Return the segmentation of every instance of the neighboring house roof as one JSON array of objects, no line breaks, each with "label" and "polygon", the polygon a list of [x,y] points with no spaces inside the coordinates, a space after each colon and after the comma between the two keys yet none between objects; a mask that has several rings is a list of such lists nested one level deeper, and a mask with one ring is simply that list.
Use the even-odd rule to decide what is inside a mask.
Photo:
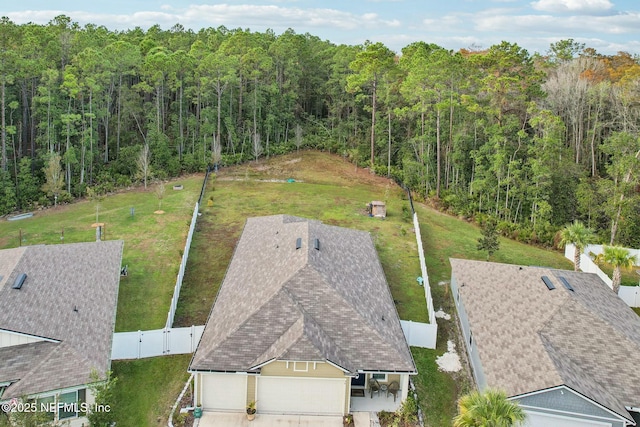
[{"label": "neighboring house roof", "polygon": [[[640,318],[594,274],[562,270],[455,259],[451,259],[452,276],[456,281],[488,385],[504,389],[510,397],[561,385],[565,385],[622,416],[632,420],[625,407],[640,407],[640,380],[635,373],[640,365]],[[542,281],[541,276],[547,276],[556,288],[550,291]],[[565,278],[574,290],[570,292],[559,278]]]},{"label": "neighboring house roof", "polygon": [[201,340],[190,365],[191,371],[251,371],[272,360],[328,361],[350,372],[358,370],[416,372],[411,354],[403,334],[397,312],[371,237],[367,232],[326,225],[318,221],[283,215],[248,219],[210,315]]},{"label": "neighboring house roof", "polygon": [[[5,390],[2,399],[17,397],[89,383],[92,369],[102,376],[110,367],[110,356],[115,321],[123,242],[119,240],[87,243],[30,246],[0,251],[0,332],[7,331],[46,339],[42,341],[0,348],[0,382],[11,381],[12,385]],[[14,280],[22,273],[26,273],[27,277],[21,289],[13,289]]]}]

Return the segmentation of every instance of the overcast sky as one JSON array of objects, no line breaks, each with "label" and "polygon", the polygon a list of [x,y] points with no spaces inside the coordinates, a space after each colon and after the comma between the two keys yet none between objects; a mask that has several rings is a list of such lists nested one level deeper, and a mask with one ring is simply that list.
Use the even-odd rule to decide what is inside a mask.
[{"label": "overcast sky", "polygon": [[309,33],[338,44],[362,44],[366,40],[381,41],[396,52],[412,42],[421,40],[456,50],[469,47],[486,48],[502,41],[515,42],[531,52],[546,53],[550,44],[559,40],[571,38],[604,54],[616,54],[619,50],[640,55],[640,0],[324,0],[229,0],[225,1],[173,0],[17,0],[13,1],[3,0],[0,6],[0,14],[19,24],[30,22],[45,24],[57,15],[64,14],[81,25],[88,23],[103,25],[111,30],[124,30],[137,27],[146,29],[155,24],[166,30],[178,23],[195,31],[207,27],[247,28],[253,31],[263,31],[270,28],[278,35],[290,27],[297,33]]}]

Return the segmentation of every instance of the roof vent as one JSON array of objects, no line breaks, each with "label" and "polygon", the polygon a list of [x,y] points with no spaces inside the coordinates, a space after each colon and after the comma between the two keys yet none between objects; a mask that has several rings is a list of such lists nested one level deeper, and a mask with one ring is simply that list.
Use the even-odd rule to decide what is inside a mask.
[{"label": "roof vent", "polygon": [[542,276],[541,278],[544,283],[548,289],[549,290],[554,290],[555,288],[555,287],[551,281],[547,276]]},{"label": "roof vent", "polygon": [[296,243],[296,250],[300,249],[302,246],[302,238],[297,238]]},{"label": "roof vent", "polygon": [[575,292],[574,288],[572,286],[565,277],[559,277],[559,279],[566,289],[572,292]]},{"label": "roof vent", "polygon": [[12,287],[14,289],[21,289],[22,286],[27,277],[26,273],[21,273],[16,279]]},{"label": "roof vent", "polygon": [[314,247],[316,250],[320,250],[320,243],[318,238],[315,238],[314,241]]}]

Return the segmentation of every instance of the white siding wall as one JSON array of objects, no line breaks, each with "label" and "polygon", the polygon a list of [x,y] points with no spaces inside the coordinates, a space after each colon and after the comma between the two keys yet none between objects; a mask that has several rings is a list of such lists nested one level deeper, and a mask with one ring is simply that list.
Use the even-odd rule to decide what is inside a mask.
[{"label": "white siding wall", "polygon": [[35,337],[32,336],[5,331],[0,331],[0,348],[19,345],[31,343],[41,341],[45,341],[41,338]]}]

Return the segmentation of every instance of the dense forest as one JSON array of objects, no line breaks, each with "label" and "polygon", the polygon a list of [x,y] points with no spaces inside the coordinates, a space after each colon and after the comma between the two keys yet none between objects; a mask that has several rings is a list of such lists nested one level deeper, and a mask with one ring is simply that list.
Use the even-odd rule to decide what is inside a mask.
[{"label": "dense forest", "polygon": [[210,165],[231,165],[307,147],[331,151],[407,185],[416,195],[453,214],[479,221],[494,216],[501,234],[536,244],[553,245],[559,228],[578,218],[597,231],[602,241],[640,247],[640,59],[624,51],[609,57],[569,38],[551,45],[546,55],[532,54],[509,41],[483,49],[465,49],[455,52],[427,42],[416,42],[395,53],[380,42],[356,46],[336,45],[309,34],[257,32],[242,29],[208,28],[195,32],[177,25],[166,31],[157,26],[120,32],[93,25],[80,26],[66,16],[58,16],[46,25],[17,25],[4,17],[0,24],[0,215],[55,204],[88,195],[103,194],[128,185],[203,170]]}]

